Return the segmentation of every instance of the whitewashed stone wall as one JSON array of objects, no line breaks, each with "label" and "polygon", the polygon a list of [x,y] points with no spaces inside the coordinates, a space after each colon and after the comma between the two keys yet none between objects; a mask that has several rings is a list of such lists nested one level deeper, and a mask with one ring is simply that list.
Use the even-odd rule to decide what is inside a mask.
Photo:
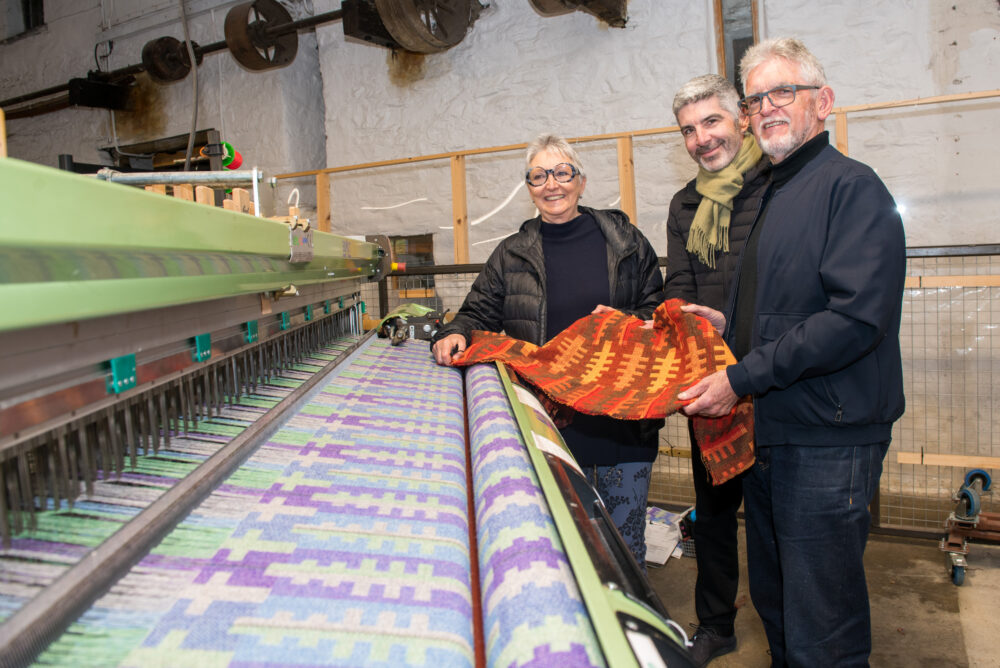
[{"label": "whitewashed stone wall", "polygon": [[[492,0],[464,40],[450,51],[425,57],[393,56],[385,49],[345,38],[338,22],[301,35],[297,59],[287,68],[257,74],[244,70],[225,52],[208,55],[200,69],[199,127],[215,127],[243,153],[245,162],[273,174],[528,141],[543,130],[576,136],[671,126],[670,99],[680,83],[715,68],[711,0],[630,0],[628,27],[614,30],[581,12],[555,17],[540,16],[526,0]],[[765,0],[759,3],[762,36],[799,35],[824,63],[839,106],[993,89],[1000,83],[1000,11],[995,0],[834,0],[819,7],[809,0]],[[849,130],[849,152],[878,170],[902,206],[910,246],[997,242],[994,221],[1000,198],[995,176],[1000,137],[1000,105],[995,99],[852,115]],[[105,68],[139,63],[142,45],[160,35],[183,36],[174,0],[140,0],[136,3],[80,0],[45,3],[46,26],[38,33],[0,45],[0,99],[59,84],[94,68],[94,44],[114,38],[115,49]],[[436,262],[453,262],[449,165],[444,161],[333,176],[334,231],[347,234],[434,234]],[[100,162],[99,147],[136,142],[186,132],[190,127],[191,77],[167,86],[144,84],[141,111],[117,113],[114,129],[108,111],[77,108],[8,122],[9,150],[14,157],[55,166],[58,153],[71,153],[79,161]],[[523,158],[520,151],[468,159],[468,204],[472,261],[483,261],[497,241],[535,213],[521,184]],[[676,135],[639,138],[634,143],[639,226],[662,254],[665,250],[665,218],[670,197],[695,171]],[[599,208],[614,205],[619,194],[613,141],[580,146],[589,181],[583,202]],[[222,39],[225,14],[234,1],[187,0],[192,38],[203,44]],[[282,206],[292,186],[301,188],[303,209],[314,207],[313,178],[282,181],[275,198]],[[287,0],[294,17],[340,8],[337,0]],[[511,201],[496,214],[483,219],[513,194]]]}]

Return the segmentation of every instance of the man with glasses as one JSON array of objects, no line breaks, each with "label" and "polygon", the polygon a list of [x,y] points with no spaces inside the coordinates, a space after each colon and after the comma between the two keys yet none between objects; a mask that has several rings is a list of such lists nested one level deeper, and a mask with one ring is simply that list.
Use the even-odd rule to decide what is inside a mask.
[{"label": "man with glasses", "polygon": [[[578,204],[587,183],[579,155],[565,139],[552,135],[542,135],[527,147],[525,178],[528,192],[540,215],[522,223],[518,231],[501,241],[490,256],[453,321],[440,329],[432,341],[432,352],[438,364],[450,364],[452,356],[465,349],[473,330],[504,331],[508,336],[542,345],[582,317],[611,307],[646,320],[663,301],[662,280],[655,251],[646,238],[619,209],[599,210]],[[566,444],[604,502],[608,512],[640,567],[644,568],[646,546],[644,537],[646,508],[652,465],[658,451],[658,432],[664,420],[620,420],[611,417],[573,413],[570,423],[558,426]]]},{"label": "man with glasses", "polygon": [[778,39],[751,46],[740,63],[747,94],[742,103],[755,137],[774,165],[770,187],[748,237],[726,316],[709,308],[692,307],[726,330],[726,339],[739,363],[704,379],[680,396],[692,400],[684,412],[712,416],[726,414],[740,395],[754,396],[756,463],[743,479],[750,593],[765,628],[774,666],[867,666],[871,647],[870,612],[862,558],[870,524],[869,506],[876,492],[893,425],[904,410],[899,332],[905,263],[904,229],[892,198],[873,170],[831,148],[823,123],[833,109],[834,95],[816,58],[796,39]]},{"label": "man with glasses", "polygon": [[[674,195],[668,212],[665,298],[676,298],[722,311],[727,301],[732,277],[736,274],[741,251],[770,179],[770,162],[751,135],[745,133],[749,120],[740,113],[738,93],[732,83],[716,73],[693,78],[677,91],[672,106],[688,153],[699,166],[697,177]],[[739,574],[737,513],[742,501],[742,481],[741,476],[713,487],[701,458],[700,445],[689,422],[692,470],[696,499],[696,520],[693,524],[698,572],[695,588],[695,606],[699,624],[693,639],[692,656],[700,666],[737,648],[734,627]]]}]

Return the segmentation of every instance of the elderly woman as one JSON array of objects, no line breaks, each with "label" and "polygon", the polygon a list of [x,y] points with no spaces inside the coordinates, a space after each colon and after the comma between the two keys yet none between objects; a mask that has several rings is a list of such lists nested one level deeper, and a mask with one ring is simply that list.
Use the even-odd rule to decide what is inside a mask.
[{"label": "elderly woman", "polygon": [[[656,254],[647,239],[620,210],[595,210],[578,204],[587,182],[579,156],[563,138],[544,134],[529,145],[526,158],[526,183],[539,215],[523,223],[518,232],[504,239],[491,255],[453,321],[439,330],[431,346],[437,364],[449,365],[452,355],[465,349],[473,330],[504,331],[507,335],[541,345],[583,316],[611,307],[646,320],[663,300],[662,279]],[[568,447],[590,479],[640,566],[644,566],[645,548],[644,534],[646,505],[652,465],[657,453],[657,432],[663,421],[630,421],[575,413],[569,425],[560,430]]]}]

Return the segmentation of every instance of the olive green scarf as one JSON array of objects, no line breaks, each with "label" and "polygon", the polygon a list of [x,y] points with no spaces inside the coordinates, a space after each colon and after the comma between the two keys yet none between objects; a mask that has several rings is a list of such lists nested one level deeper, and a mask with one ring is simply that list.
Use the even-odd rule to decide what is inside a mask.
[{"label": "olive green scarf", "polygon": [[762,152],[752,134],[746,134],[740,150],[730,164],[717,172],[710,172],[700,166],[696,181],[696,191],[703,196],[690,229],[686,250],[696,255],[700,261],[712,268],[716,268],[716,254],[720,249],[724,252],[729,252],[729,227],[733,200],[743,187],[745,173],[760,160]]}]

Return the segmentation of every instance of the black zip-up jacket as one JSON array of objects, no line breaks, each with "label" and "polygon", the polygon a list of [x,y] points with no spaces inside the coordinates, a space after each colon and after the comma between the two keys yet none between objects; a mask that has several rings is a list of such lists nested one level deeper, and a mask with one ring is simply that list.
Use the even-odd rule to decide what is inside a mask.
[{"label": "black zip-up jacket", "polygon": [[[449,334],[460,333],[469,341],[472,330],[501,331],[512,337],[541,345],[558,333],[546,333],[547,307],[545,291],[546,281],[539,216],[524,222],[518,232],[500,242],[487,261],[454,319],[438,331],[430,345]],[[662,280],[655,251],[642,233],[628,221],[627,215],[618,210],[597,210],[581,206],[579,211],[590,213],[596,221],[608,245],[608,272],[611,302],[609,306],[643,319],[649,319],[655,309],[663,302]]]},{"label": "black zip-up jacket", "polygon": [[[873,170],[830,147],[824,132],[798,150],[816,153],[785,184],[766,196],[756,259],[757,283],[749,352],[726,372],[733,390],[740,396],[752,394],[755,401],[755,439],[759,445],[862,445],[889,441],[892,424],[905,411],[899,338],[905,268],[904,228],[892,197]],[[774,167],[773,180],[783,182],[781,170],[797,163],[795,153]],[[731,335],[733,313],[740,294],[732,295],[727,315]]]},{"label": "black zip-up jacket", "polygon": [[737,272],[741,252],[768,185],[771,167],[769,158],[763,157],[744,174],[744,185],[733,201],[729,229],[729,253],[719,252],[716,257],[716,268],[711,268],[686,250],[691,227],[702,197],[696,190],[696,179],[692,180],[673,196],[669,209],[667,227],[667,261],[665,287],[665,299],[680,298],[691,303],[705,305],[721,311],[725,309],[733,277]]}]

